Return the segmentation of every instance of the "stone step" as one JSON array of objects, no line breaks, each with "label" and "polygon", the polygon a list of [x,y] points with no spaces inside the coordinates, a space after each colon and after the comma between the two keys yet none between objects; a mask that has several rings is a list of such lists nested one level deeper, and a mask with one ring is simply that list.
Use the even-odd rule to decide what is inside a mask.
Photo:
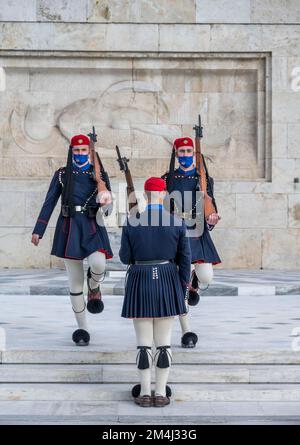
[{"label": "stone step", "polygon": [[[82,348],[74,346],[67,349],[33,349],[31,350],[11,349],[0,352],[0,363],[7,364],[118,364],[131,364],[135,363],[136,357],[136,350],[105,351],[88,348]],[[216,365],[235,364],[296,365],[300,365],[300,355],[298,351],[288,350],[236,350],[208,351],[197,349],[186,349],[175,347],[172,348],[174,360],[174,364],[218,364]]]},{"label": "stone step", "polygon": [[267,423],[300,424],[300,402],[278,402],[274,401],[268,402],[231,402],[205,401],[195,402],[191,401],[185,402],[172,400],[170,405],[163,408],[150,407],[146,409],[138,407],[131,401],[71,401],[64,400],[60,401],[0,401],[0,424],[9,425],[24,424],[28,425],[39,424],[102,424],[110,425],[117,424],[226,424],[246,423],[250,424]]},{"label": "stone step", "polygon": [[[131,385],[122,383],[114,384],[102,383],[104,384],[47,383],[2,383],[0,386],[0,400],[5,401],[61,401],[65,400],[72,401],[122,401],[131,400]],[[276,401],[287,402],[289,401],[300,402],[300,386],[296,384],[239,384],[235,383],[226,385],[222,384],[192,384],[175,383],[171,385],[173,394],[172,398],[176,401],[220,401],[228,402],[253,401]]]},{"label": "stone step", "polygon": [[[114,383],[129,383],[133,384],[138,381],[138,371],[136,365],[132,364],[98,365],[27,365],[6,365],[2,364],[0,367],[0,383]],[[230,365],[185,365],[173,364],[171,371],[169,380],[170,384],[175,383],[181,383],[186,381],[192,383],[300,383],[300,365],[292,365],[288,366],[280,365]],[[153,367],[152,372],[154,382],[155,371]]]},{"label": "stone step", "polygon": [[[208,289],[200,292],[201,296],[205,297],[214,296],[254,296],[291,295],[300,294],[300,284],[281,284],[277,285],[257,284],[245,284],[241,283],[236,286],[225,284],[211,284]],[[9,284],[0,284],[0,295],[42,295],[46,296],[53,295],[62,295],[69,296],[69,288],[67,284],[58,285],[54,286],[50,284],[42,285],[30,285],[23,283],[25,284],[12,286]],[[124,295],[125,288],[124,285],[124,278],[116,279],[107,279],[101,286],[102,293],[104,296],[111,295],[120,296]]]}]

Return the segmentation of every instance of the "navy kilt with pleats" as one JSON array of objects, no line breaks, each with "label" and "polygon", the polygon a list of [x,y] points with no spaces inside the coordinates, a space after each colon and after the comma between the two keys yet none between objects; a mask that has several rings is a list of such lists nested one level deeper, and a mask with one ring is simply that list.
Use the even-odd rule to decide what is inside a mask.
[{"label": "navy kilt with pleats", "polygon": [[176,264],[172,262],[167,262],[169,263],[152,265],[146,264],[134,264],[130,266],[126,276],[124,301],[121,316],[127,318],[148,318],[167,317],[179,315],[186,313],[185,297],[182,285],[181,285]]},{"label": "navy kilt with pleats", "polygon": [[210,263],[214,265],[220,264],[221,260],[216,249],[209,232],[206,221],[204,221],[204,231],[200,237],[192,237],[188,236],[188,238],[190,245],[192,256],[191,263]]},{"label": "navy kilt with pleats", "polygon": [[191,254],[184,221],[168,213],[160,206],[151,205],[147,207],[145,211],[141,213],[137,224],[133,217],[128,218],[122,230],[121,246],[119,254],[122,263],[130,265],[126,276],[125,293],[121,316],[127,318],[151,318],[170,317],[187,313],[185,298],[190,280]]}]

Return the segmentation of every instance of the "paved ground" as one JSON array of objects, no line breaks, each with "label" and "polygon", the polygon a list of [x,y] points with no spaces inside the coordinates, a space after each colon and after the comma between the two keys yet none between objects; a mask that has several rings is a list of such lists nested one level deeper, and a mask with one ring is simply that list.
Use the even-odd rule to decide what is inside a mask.
[{"label": "paved ground", "polygon": [[[201,301],[198,306],[190,308],[191,322],[193,330],[199,335],[198,351],[263,351],[267,354],[272,351],[282,350],[287,353],[292,353],[292,343],[295,339],[295,331],[300,328],[300,300],[299,295],[274,296],[202,297]],[[57,349],[74,348],[70,340],[75,324],[68,296],[26,295],[0,295],[1,313],[0,327],[5,330],[8,350],[15,349]],[[134,349],[135,339],[131,321],[120,317],[123,298],[120,296],[104,295],[103,299],[105,306],[104,312],[98,315],[88,314],[91,337],[90,348],[101,351],[114,351]],[[173,347],[180,347],[180,326],[178,320],[175,320],[173,334]]]},{"label": "paved ground", "polygon": [[[216,282],[221,286],[248,287],[248,294],[241,292],[237,295],[203,295],[198,306],[190,308],[192,329],[199,335],[199,342],[195,350],[183,350],[180,346],[180,322],[175,319],[172,341],[174,360],[169,379],[173,394],[171,406],[161,409],[142,409],[133,404],[129,391],[137,379],[135,360],[136,353],[134,331],[131,321],[120,318],[123,296],[104,293],[105,311],[98,315],[88,314],[91,337],[90,347],[80,349],[72,344],[71,335],[76,326],[66,290],[67,284],[64,270],[37,271],[2,270],[0,276],[0,345],[1,355],[0,376],[0,424],[56,424],[60,423],[101,424],[151,423],[172,424],[180,423],[191,424],[275,424],[300,424],[300,294],[287,293],[280,295],[267,291],[275,284],[283,289],[299,286],[298,274],[291,272],[240,271],[216,272]],[[123,279],[119,272],[110,274],[103,288]],[[39,294],[34,294],[38,287],[44,291]],[[55,286],[56,295],[48,295]],[[10,293],[4,293],[9,284]],[[265,295],[262,286],[267,286]]]},{"label": "paved ground", "polygon": [[[240,269],[230,270],[221,270],[216,266],[214,269],[214,280],[212,285],[202,294],[208,296],[213,296],[228,295],[232,296],[243,295],[263,295],[300,294],[300,275],[299,271],[257,270]],[[24,294],[37,295],[44,294],[69,295],[67,278],[65,270],[55,269],[46,270],[44,269],[2,269],[0,272],[0,294]],[[108,294],[123,295],[124,291],[124,279],[126,271],[108,271],[103,285],[103,291]]]}]

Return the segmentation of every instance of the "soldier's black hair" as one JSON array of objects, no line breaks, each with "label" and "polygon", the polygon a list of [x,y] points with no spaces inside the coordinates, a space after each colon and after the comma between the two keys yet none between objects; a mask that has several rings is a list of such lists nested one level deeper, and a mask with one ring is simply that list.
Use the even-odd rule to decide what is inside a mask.
[{"label": "soldier's black hair", "polygon": [[[167,174],[166,180],[166,184],[168,193],[171,193],[172,191],[173,184],[175,173],[175,156],[176,158],[175,148],[173,144],[171,157],[170,159],[169,170]],[[171,198],[169,204],[170,212],[173,213],[174,211],[174,198]]]},{"label": "soldier's black hair", "polygon": [[167,186],[167,190],[170,194],[173,184],[173,183],[175,172],[175,148],[173,145],[171,157],[170,159],[169,170],[167,174],[166,182]]},{"label": "soldier's black hair", "polygon": [[73,157],[72,148],[74,148],[70,145],[69,147],[68,154],[66,169],[65,182],[62,193],[62,205],[74,206],[73,205]]}]

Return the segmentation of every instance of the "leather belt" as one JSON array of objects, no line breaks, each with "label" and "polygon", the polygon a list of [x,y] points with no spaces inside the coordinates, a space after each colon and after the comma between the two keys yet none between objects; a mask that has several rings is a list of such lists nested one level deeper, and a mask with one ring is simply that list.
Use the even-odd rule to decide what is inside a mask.
[{"label": "leather belt", "polygon": [[142,265],[151,265],[162,264],[166,264],[170,262],[170,260],[157,260],[141,261],[137,261],[139,260],[135,261],[135,264]]},{"label": "leather belt", "polygon": [[176,212],[176,215],[182,219],[195,219],[195,218],[192,211],[188,211],[190,212]]}]

